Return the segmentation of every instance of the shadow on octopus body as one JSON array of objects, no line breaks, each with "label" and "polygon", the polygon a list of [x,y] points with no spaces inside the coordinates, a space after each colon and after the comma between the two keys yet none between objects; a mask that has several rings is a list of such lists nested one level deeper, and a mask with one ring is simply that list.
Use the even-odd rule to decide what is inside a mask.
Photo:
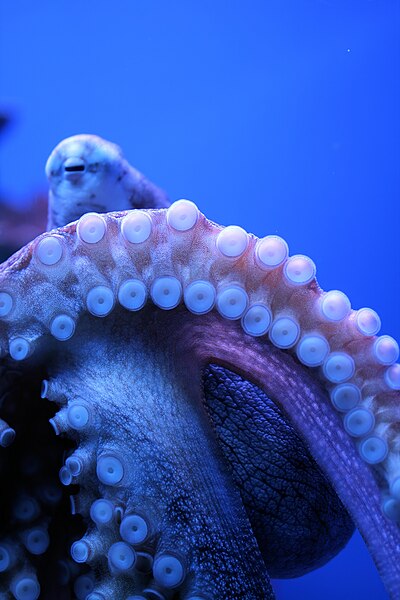
[{"label": "shadow on octopus body", "polygon": [[0,594],[22,600],[41,598],[197,600],[274,598],[269,578],[297,577],[326,563],[342,549],[352,535],[355,522],[366,539],[391,596],[399,597],[398,549],[399,483],[395,437],[399,379],[395,342],[388,336],[377,337],[375,312],[353,312],[340,292],[324,294],[316,285],[314,264],[306,257],[288,257],[287,244],[275,235],[258,240],[237,227],[222,228],[208,221],[190,201],[169,202],[166,195],[126,162],[119,148],[95,136],[75,136],[62,142],[52,153],[46,167],[50,189],[48,227],[58,227],[20,250],[0,268],[1,383],[0,464],[2,479],[0,547]]}]

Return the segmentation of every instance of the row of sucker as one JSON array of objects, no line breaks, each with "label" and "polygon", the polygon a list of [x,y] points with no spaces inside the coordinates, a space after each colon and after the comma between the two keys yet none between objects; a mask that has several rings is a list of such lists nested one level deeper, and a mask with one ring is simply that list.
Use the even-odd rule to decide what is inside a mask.
[{"label": "row of sucker", "polygon": [[[399,345],[388,335],[377,336],[381,319],[371,308],[351,309],[350,301],[343,292],[336,290],[324,292],[317,286],[315,262],[303,255],[289,256],[288,246],[282,238],[272,235],[259,239],[237,226],[220,227],[208,221],[191,201],[179,199],[166,210],[139,210],[103,215],[88,212],[74,225],[42,235],[31,243],[31,264],[16,277],[1,276],[0,285],[1,349],[18,362],[32,355],[39,336],[48,332],[60,342],[74,335],[79,315],[86,311],[97,317],[106,317],[118,303],[129,311],[138,311],[150,300],[162,310],[171,310],[183,302],[191,313],[199,316],[215,309],[226,320],[238,320],[248,336],[264,337],[277,347],[295,355],[300,363],[316,371],[330,393],[331,403],[342,417],[344,430],[355,440],[361,458],[375,470],[380,487],[386,481],[382,491],[382,509],[387,518],[400,522],[400,438],[398,434],[398,410],[396,403],[400,382]],[[63,408],[52,423],[56,432],[86,427],[90,418],[88,406],[83,403]],[[63,483],[79,475],[84,460],[81,456],[62,469],[61,476]],[[23,292],[26,280],[35,276],[36,304],[27,311]],[[3,420],[0,424],[0,436],[6,437],[3,446],[13,441],[12,429]]]},{"label": "row of sucker", "polygon": [[[77,434],[80,440],[78,448],[68,454],[59,473],[60,481],[64,486],[79,485],[79,495],[71,495],[70,499],[72,515],[82,515],[89,525],[85,534],[71,544],[70,555],[77,565],[88,565],[90,569],[75,579],[74,591],[78,600],[105,600],[116,597],[128,600],[170,600],[185,582],[187,571],[184,557],[174,550],[168,551],[157,549],[160,533],[151,510],[143,510],[130,506],[124,495],[124,487],[129,479],[128,465],[122,456],[114,449],[108,449],[101,446],[93,419],[93,408],[80,401],[67,400],[54,381],[43,380],[41,397],[60,405],[60,410],[50,421],[56,435],[66,435],[75,439]],[[208,600],[206,595],[197,592],[184,595],[185,600]],[[132,587],[140,592],[132,594]],[[108,570],[108,576],[103,575]]]}]

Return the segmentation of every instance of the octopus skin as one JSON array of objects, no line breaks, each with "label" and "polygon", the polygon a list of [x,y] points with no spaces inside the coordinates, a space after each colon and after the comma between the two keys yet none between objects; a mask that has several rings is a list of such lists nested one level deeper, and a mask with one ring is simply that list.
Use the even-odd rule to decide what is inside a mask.
[{"label": "octopus skin", "polygon": [[[388,336],[377,337],[380,318],[370,309],[352,311],[345,295],[337,291],[323,292],[316,283],[314,262],[301,255],[289,257],[286,243],[276,235],[259,239],[236,226],[223,228],[207,220],[192,202],[181,200],[165,208],[122,210],[105,214],[87,213],[74,222],[39,236],[0,266],[1,426],[0,430],[2,482],[8,481],[1,494],[0,597],[24,600],[39,598],[138,599],[273,599],[269,577],[294,577],[325,563],[345,545],[356,525],[364,537],[391,598],[400,598],[399,533],[400,508],[399,401],[400,373],[397,342]],[[58,187],[55,183],[52,192],[57,204]],[[62,487],[54,481],[58,469]],[[69,500],[61,487],[72,492]]]},{"label": "octopus skin", "polygon": [[161,208],[169,206],[170,202],[165,192],[151,182],[141,173],[127,162],[118,146],[97,136],[81,134],[67,138],[58,144],[49,157],[45,169],[49,184],[48,229],[62,226],[77,219],[85,213],[91,211],[103,213],[111,211],[135,208]]}]

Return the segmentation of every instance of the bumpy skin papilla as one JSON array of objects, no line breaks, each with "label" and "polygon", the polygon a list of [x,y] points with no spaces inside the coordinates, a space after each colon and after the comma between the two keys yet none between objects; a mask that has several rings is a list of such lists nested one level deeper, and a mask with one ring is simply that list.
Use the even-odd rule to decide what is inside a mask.
[{"label": "bumpy skin papilla", "polygon": [[124,210],[134,208],[166,208],[170,203],[166,194],[126,161],[119,146],[94,135],[82,134],[64,139],[52,152],[46,164],[46,172],[50,188],[49,194],[48,229],[65,225],[77,219],[86,212],[94,211],[102,213],[114,210]]}]

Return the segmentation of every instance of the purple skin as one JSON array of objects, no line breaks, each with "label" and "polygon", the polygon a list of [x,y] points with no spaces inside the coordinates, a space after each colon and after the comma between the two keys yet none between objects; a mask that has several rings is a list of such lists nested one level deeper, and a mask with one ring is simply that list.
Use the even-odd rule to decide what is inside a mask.
[{"label": "purple skin", "polygon": [[[323,294],[314,280],[290,287],[283,277],[284,265],[265,271],[254,261],[256,240],[250,235],[247,248],[236,258],[223,256],[216,242],[222,229],[199,215],[193,227],[182,232],[176,228],[176,204],[170,209],[148,211],[152,224],[151,236],[139,243],[128,240],[121,227],[133,213],[122,212],[80,222],[39,237],[0,267],[0,292],[11,295],[12,307],[1,319],[0,340],[5,355],[2,361],[2,416],[17,432],[16,442],[4,450],[2,481],[7,480],[2,499],[2,538],[16,548],[0,591],[14,590],[22,574],[32,587],[39,578],[43,598],[72,598],[73,585],[84,599],[83,583],[94,590],[89,599],[138,597],[176,599],[273,599],[268,577],[296,577],[325,563],[345,545],[354,528],[351,518],[364,536],[391,598],[399,598],[400,582],[396,471],[398,412],[397,369],[383,364],[375,357],[376,338],[364,335],[353,326],[358,314],[351,312],[338,322],[322,318],[316,309]],[[359,446],[369,437],[353,438],[344,429],[342,416],[329,397],[336,386],[326,378],[323,369],[304,366],[293,348],[281,349],[267,335],[255,336],[245,332],[239,319],[225,318],[223,304],[203,314],[193,314],[190,299],[178,297],[176,306],[159,307],[175,290],[164,286],[158,296],[153,281],[164,276],[179,278],[184,291],[193,280],[208,280],[218,289],[217,304],[229,283],[247,290],[250,302],[269,302],[275,318],[295,314],[303,332],[317,331],[328,340],[333,353],[346,349],[356,364],[351,379],[362,391],[361,405],[375,414],[375,433],[386,440],[390,451],[375,464],[368,463]],[[63,483],[73,485],[73,518],[65,501],[45,499],[64,451],[73,455],[62,472]],[[141,279],[150,297],[140,310],[127,309],[120,285],[130,278]],[[36,556],[23,540],[36,523],[50,532],[50,548]],[[52,237],[63,256],[49,266],[40,241]],[[16,500],[26,496],[40,508],[29,519],[15,511]],[[103,238],[88,243],[84,225],[106,226]],[[94,509],[92,503],[102,497],[113,504],[109,519]],[[16,477],[28,447],[34,466],[24,463],[23,478]],[[114,291],[111,300],[104,289],[94,298],[87,293],[101,285]],[[71,542],[83,538],[72,550],[78,567],[67,559]],[[50,402],[39,399],[40,379],[46,379],[41,395]],[[65,570],[56,579],[54,563]],[[135,515],[135,528],[130,530],[129,515]],[[50,416],[54,432],[44,424]],[[28,305],[25,291],[33,290]],[[61,408],[55,416],[54,402]]]}]

